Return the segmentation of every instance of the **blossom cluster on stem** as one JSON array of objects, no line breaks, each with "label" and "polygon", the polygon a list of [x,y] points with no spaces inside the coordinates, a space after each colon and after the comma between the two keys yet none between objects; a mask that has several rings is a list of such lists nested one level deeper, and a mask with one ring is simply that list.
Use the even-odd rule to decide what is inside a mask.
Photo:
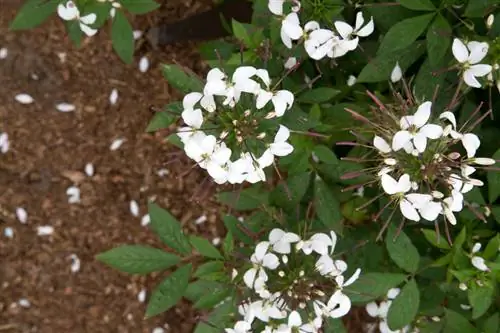
[{"label": "blossom cluster on stem", "polygon": [[227,328],[226,332],[231,333],[254,332],[270,333],[301,332],[319,332],[326,318],[339,318],[347,314],[351,307],[351,302],[343,289],[356,281],[360,274],[360,269],[356,270],[352,276],[346,280],[344,276],[348,267],[345,261],[331,258],[336,245],[337,237],[335,233],[316,233],[308,239],[302,239],[299,235],[276,228],[270,232],[268,240],[258,243],[250,259],[252,267],[246,270],[243,276],[243,282],[252,295],[239,306],[239,312],[242,317],[233,328]]}]

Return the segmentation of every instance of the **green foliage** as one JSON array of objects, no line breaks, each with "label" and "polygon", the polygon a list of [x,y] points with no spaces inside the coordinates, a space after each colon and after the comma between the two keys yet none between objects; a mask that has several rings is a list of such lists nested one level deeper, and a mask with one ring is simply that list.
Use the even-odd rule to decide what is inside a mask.
[{"label": "green foliage", "polygon": [[117,11],[111,27],[111,38],[114,49],[121,59],[126,63],[130,64],[133,60],[134,46],[134,42],[133,31],[132,27],[125,16],[121,11]]},{"label": "green foliage", "polygon": [[389,310],[387,318],[389,327],[392,330],[402,329],[402,328],[411,323],[416,316],[419,308],[420,300],[420,293],[416,281],[412,279],[402,288],[400,293],[393,301]]},{"label": "green foliage", "polygon": [[315,182],[314,191],[314,203],[317,211],[317,215],[319,219],[328,229],[333,230],[338,233],[342,235],[343,227],[342,220],[343,220],[342,216],[340,212],[340,205],[337,198],[333,194],[331,190],[327,184],[321,179],[317,178]]},{"label": "green foliage", "polygon": [[[487,176],[488,180],[488,192],[489,196],[488,197],[490,202],[493,203],[500,195],[500,172],[496,171],[490,171]],[[492,158],[497,159],[495,160],[500,160],[500,149],[495,152],[495,153]]]},{"label": "green foliage", "polygon": [[208,258],[218,259],[222,259],[223,258],[218,249],[213,246],[207,239],[195,236],[191,236],[190,238],[190,242],[194,248],[195,249],[202,255]]},{"label": "green foliage", "polygon": [[348,287],[346,293],[354,304],[363,304],[376,299],[382,296],[385,296],[388,290],[401,284],[406,278],[406,274],[388,273],[367,273],[362,275],[355,283]]},{"label": "green foliage", "polygon": [[9,28],[12,30],[17,30],[30,29],[35,27],[39,25],[43,22],[52,14],[56,11],[57,6],[60,1],[58,0],[28,0],[19,10],[14,19],[11,23]]},{"label": "green foliage", "polygon": [[148,203],[148,211],[150,216],[152,229],[166,245],[170,247],[181,254],[188,254],[192,251],[187,237],[182,232],[180,224],[171,214],[154,203]]},{"label": "green foliage", "polygon": [[400,267],[406,271],[410,273],[415,273],[418,269],[420,260],[420,256],[417,249],[413,244],[410,238],[401,230],[398,234],[395,226],[390,226],[386,238],[386,245],[389,255],[394,262]]},{"label": "green foliage", "polygon": [[120,0],[120,3],[129,11],[134,14],[145,14],[154,10],[158,9],[160,6],[158,3],[153,0]]},{"label": "green foliage", "polygon": [[163,74],[168,83],[181,92],[188,93],[194,91],[201,91],[203,86],[199,78],[193,74],[187,72],[178,65],[163,65]]}]

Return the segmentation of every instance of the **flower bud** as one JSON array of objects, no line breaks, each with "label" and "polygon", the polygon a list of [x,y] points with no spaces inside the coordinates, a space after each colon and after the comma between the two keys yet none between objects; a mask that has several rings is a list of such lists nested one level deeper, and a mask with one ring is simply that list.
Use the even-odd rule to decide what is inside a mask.
[{"label": "flower bud", "polygon": [[266,134],[265,132],[261,132],[261,133],[257,135],[258,140],[259,139],[261,139],[265,138]]},{"label": "flower bud", "polygon": [[401,80],[402,78],[402,70],[397,61],[396,64],[391,73],[391,74],[390,78],[392,83],[395,83]]},{"label": "flower bud", "polygon": [[285,275],[284,271],[279,271],[278,274],[280,277],[284,277]]},{"label": "flower bud", "polygon": [[453,160],[455,160],[459,158],[460,158],[461,154],[460,156],[460,153],[456,152],[453,152],[449,154],[448,157]]},{"label": "flower bud", "polygon": [[269,112],[265,117],[265,119],[271,119],[276,117],[276,112],[272,111],[273,112]]},{"label": "flower bud", "polygon": [[237,277],[238,273],[238,272],[237,270],[233,268],[232,273],[231,281],[232,280],[233,280]]},{"label": "flower bud", "polygon": [[393,166],[397,164],[397,160],[393,158],[388,158],[384,159],[384,162],[386,165]]},{"label": "flower bud", "polygon": [[250,116],[251,112],[249,109],[244,112],[244,116],[246,117]]},{"label": "flower bud", "polygon": [[466,284],[464,283],[460,283],[459,285],[459,289],[463,291],[467,290],[468,288]]},{"label": "flower bud", "polygon": [[289,263],[288,262],[288,257],[285,255],[283,255],[282,258],[282,262],[285,264]]},{"label": "flower bud", "polygon": [[491,28],[494,23],[495,18],[493,14],[491,14],[487,17],[486,24],[487,28],[490,29],[491,29]]},{"label": "flower bud", "polygon": [[482,165],[492,165],[496,163],[497,162],[493,159],[489,158],[474,158],[472,161],[472,163]]},{"label": "flower bud", "polygon": [[440,322],[441,318],[437,316],[434,316],[430,318],[435,322]]}]

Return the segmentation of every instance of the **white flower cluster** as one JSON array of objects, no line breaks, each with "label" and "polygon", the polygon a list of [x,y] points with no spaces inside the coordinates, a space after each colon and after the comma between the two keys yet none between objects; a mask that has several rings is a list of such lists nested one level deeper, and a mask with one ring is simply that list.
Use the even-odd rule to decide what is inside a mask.
[{"label": "white flower cluster", "polygon": [[[202,168],[206,170],[216,183],[221,184],[228,182],[232,184],[247,182],[254,183],[267,179],[263,169],[273,164],[275,156],[286,156],[293,152],[293,146],[287,142],[291,131],[281,124],[275,134],[276,123],[274,118],[283,116],[293,105],[294,96],[289,90],[278,90],[271,86],[271,80],[267,71],[249,66],[241,66],[229,77],[219,69],[215,68],[209,71],[203,93],[193,92],[186,95],[183,100],[182,118],[186,126],[179,129],[177,134],[183,143],[186,154]],[[270,142],[268,133],[273,133],[274,139]],[[266,111],[266,106],[272,105],[272,111]],[[270,125],[266,129],[261,128],[266,122]],[[216,100],[221,97],[221,104]]]},{"label": "white flower cluster", "polygon": [[78,21],[81,30],[88,36],[92,36],[96,34],[97,30],[89,27],[96,22],[97,17],[95,13],[91,13],[84,16],[81,16],[78,8],[73,1],[68,1],[65,5],[59,4],[57,8],[57,12],[60,18],[66,21],[71,21],[75,20]]},{"label": "white flower cluster", "polygon": [[312,59],[319,60],[327,56],[331,58],[338,58],[357,48],[359,41],[359,37],[366,37],[373,33],[374,29],[373,17],[366,25],[362,12],[358,12],[356,16],[356,21],[354,27],[343,21],[334,21],[336,32],[325,28],[321,28],[319,23],[315,21],[309,21],[302,27],[297,13],[299,12],[301,7],[300,2],[296,0],[291,0],[295,4],[291,9],[291,13],[284,13],[284,4],[286,0],[269,0],[268,5],[269,10],[274,14],[281,17],[281,28],[280,35],[282,41],[287,48],[292,48],[292,41],[303,41],[305,49],[308,54]]},{"label": "white flower cluster", "polygon": [[379,303],[375,302],[371,302],[366,304],[365,308],[368,314],[372,317],[378,319],[378,328],[381,333],[408,333],[411,327],[407,326],[397,331],[394,331],[390,329],[387,322],[387,318],[388,312],[393,300],[398,296],[400,292],[400,288],[391,288],[387,293],[386,299]]},{"label": "white flower cluster", "polygon": [[[404,116],[400,119],[396,133],[393,129],[383,129],[373,140],[373,144],[383,158],[383,165],[379,170],[377,175],[384,191],[398,201],[401,212],[409,220],[418,221],[422,218],[428,221],[435,221],[441,214],[452,224],[456,224],[455,212],[460,212],[463,208],[464,199],[463,194],[469,192],[475,186],[482,186],[484,182],[470,177],[477,169],[471,165],[490,165],[495,164],[495,160],[488,158],[476,158],[475,154],[480,145],[480,139],[473,133],[459,133],[454,113],[448,111],[441,113],[439,117],[440,121],[450,123],[445,126],[428,123],[431,115],[432,102],[423,102],[413,115]],[[466,157],[461,157],[460,153],[448,151],[456,142],[461,142],[466,152]],[[398,181],[393,177],[391,173],[399,175]]]},{"label": "white flower cluster", "polygon": [[487,55],[489,48],[489,44],[485,42],[471,41],[465,44],[459,39],[455,37],[452,47],[452,52],[459,64],[464,82],[469,86],[475,88],[481,88],[481,83],[476,79],[479,77],[490,76],[492,71],[492,66],[487,64],[479,64]]},{"label": "white flower cluster", "polygon": [[229,333],[255,332],[256,326],[252,330],[252,325],[264,327],[261,333],[311,332],[319,332],[322,326],[324,318],[339,318],[347,314],[351,307],[351,302],[348,296],[344,294],[343,289],[356,281],[360,273],[360,268],[346,281],[344,275],[347,269],[347,264],[342,260],[335,260],[331,258],[337,242],[337,235],[332,231],[330,235],[323,233],[316,233],[307,240],[302,240],[299,235],[276,228],[269,233],[269,240],[258,243],[251,258],[253,266],[244,273],[243,280],[247,287],[252,290],[258,297],[257,301],[249,299],[239,306],[239,312],[244,318],[233,327],[225,330]]}]

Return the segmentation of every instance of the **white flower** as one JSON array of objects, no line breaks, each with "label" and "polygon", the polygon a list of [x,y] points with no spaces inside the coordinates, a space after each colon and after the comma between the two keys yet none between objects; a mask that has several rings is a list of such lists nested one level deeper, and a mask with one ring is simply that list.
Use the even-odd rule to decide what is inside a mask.
[{"label": "white flower", "polygon": [[274,156],[268,148],[258,160],[253,154],[247,153],[243,154],[242,159],[246,160],[249,167],[247,171],[247,176],[245,180],[251,183],[256,183],[260,181],[265,181],[266,177],[263,169],[268,166],[272,164],[274,160]]},{"label": "white flower", "polygon": [[461,140],[463,146],[467,153],[468,158],[474,157],[476,152],[480,145],[480,140],[476,134],[470,133],[463,134],[456,131],[456,126],[457,124],[456,119],[453,113],[449,111],[447,111],[440,114],[439,118],[448,120],[451,124],[451,128],[445,130],[447,131],[452,138],[457,140]]},{"label": "white flower", "polygon": [[414,115],[408,116],[403,116],[400,121],[401,132],[400,130],[394,135],[392,143],[392,149],[397,151],[405,147],[410,142],[412,142],[419,153],[424,152],[427,144],[427,139],[437,139],[442,135],[443,131],[440,125],[430,124],[426,124],[430,117],[432,104],[431,102],[427,101],[420,105]]},{"label": "white flower", "polygon": [[421,217],[428,221],[435,221],[439,215],[443,210],[442,204],[439,202],[433,201],[433,196],[429,194],[410,193],[404,197],[412,204],[415,209],[417,209]]},{"label": "white flower", "polygon": [[324,276],[328,275],[334,277],[343,274],[347,269],[347,265],[344,261],[340,260],[334,260],[328,255],[322,255],[317,261],[315,265],[315,269],[322,275]]},{"label": "white flower", "polygon": [[296,233],[286,232],[278,228],[275,228],[270,232],[269,237],[269,241],[274,251],[281,254],[289,254],[291,251],[291,243],[295,243],[300,241],[300,238]]},{"label": "white flower", "polygon": [[453,212],[460,212],[463,208],[463,196],[460,192],[456,190],[452,190],[451,196],[444,199],[443,200],[443,211],[446,218],[452,225],[455,225],[457,221],[455,216],[454,216]]},{"label": "white flower", "polygon": [[342,317],[348,313],[351,307],[351,300],[338,289],[330,298],[326,305],[320,301],[314,301],[313,305],[316,316],[321,317],[325,317],[338,318]]},{"label": "white flower", "polygon": [[468,42],[466,46],[459,38],[455,38],[453,42],[452,49],[453,54],[457,61],[462,65],[463,71],[463,80],[468,86],[476,88],[481,88],[481,84],[476,77],[484,77],[492,71],[492,66],[478,63],[487,55],[489,47],[488,43],[474,41]]},{"label": "white flower", "polygon": [[303,251],[307,255],[311,254],[313,251],[323,256],[329,254],[328,248],[331,247],[330,253],[333,252],[337,241],[337,237],[335,233],[331,231],[331,237],[324,233],[317,233],[312,236],[309,240],[299,243],[297,247]]},{"label": "white flower", "polygon": [[264,322],[268,322],[270,318],[271,319],[282,319],[286,318],[286,311],[280,310],[280,304],[278,304],[271,299],[269,300],[261,300],[251,303],[248,316],[253,319],[255,317]]},{"label": "white flower", "polygon": [[397,195],[400,197],[399,206],[402,214],[408,219],[416,222],[420,221],[420,216],[417,211],[413,204],[408,200],[408,196],[404,196],[404,194],[411,190],[412,186],[409,175],[405,174],[400,177],[398,181],[397,181],[388,174],[383,174],[381,177],[381,183],[382,187],[387,194],[392,195]]},{"label": "white flower", "polygon": [[401,67],[400,67],[398,62],[396,62],[396,64],[391,73],[390,80],[391,78],[391,82],[395,83],[400,81],[402,79],[402,75],[403,75]]},{"label": "white flower", "polygon": [[297,63],[297,58],[293,57],[289,57],[285,62],[284,64],[284,68],[286,69],[290,69],[296,66],[298,62]]},{"label": "white flower", "polygon": [[284,45],[288,48],[292,48],[292,40],[296,40],[300,39],[303,35],[303,30],[301,26],[300,27],[300,22],[298,16],[295,12],[293,12],[284,17],[282,24],[280,32],[281,39]]},{"label": "white flower", "polygon": [[228,162],[231,155],[231,151],[223,142],[218,145],[217,140],[213,135],[206,135],[201,132],[197,132],[185,144],[184,148],[186,155],[198,163],[201,168],[206,169],[210,173],[218,174],[217,173],[222,166]]},{"label": "white flower", "polygon": [[254,254],[251,257],[251,261],[254,267],[253,267],[246,271],[243,277],[244,282],[249,288],[253,288],[255,281],[259,279],[264,281],[268,278],[264,268],[267,268],[273,270],[277,268],[279,264],[279,260],[276,255],[268,252],[269,242],[261,242],[256,246]]},{"label": "white flower", "polygon": [[[209,96],[214,95],[227,97],[222,104],[232,106],[239,101],[242,92],[245,92],[255,94],[259,91],[260,85],[250,78],[255,75],[257,71],[253,66],[240,66],[235,70],[230,82],[227,77],[220,69],[216,68],[209,71],[207,75],[207,81],[204,90],[204,94]],[[213,104],[210,102],[206,102],[206,104]]]},{"label": "white flower", "polygon": [[311,58],[315,60],[319,60],[330,54],[333,55],[333,50],[334,46],[338,43],[339,39],[334,33],[333,31],[326,29],[320,29],[318,24],[317,29],[314,23],[317,24],[317,22],[308,22],[309,26],[305,26],[307,32],[310,28],[312,32],[308,32],[304,45],[306,51]]},{"label": "white flower", "polygon": [[294,100],[294,94],[287,90],[271,91],[269,86],[271,82],[267,70],[259,69],[256,74],[264,83],[268,89],[260,89],[257,94],[256,105],[257,109],[261,109],[270,101],[271,101],[275,109],[274,111],[276,116],[280,117],[284,115],[285,111],[290,109],[292,107]]},{"label": "white flower", "polygon": [[59,17],[66,21],[78,20],[80,28],[87,36],[92,36],[96,34],[98,30],[88,27],[95,23],[97,18],[96,14],[92,13],[81,17],[79,11],[77,7],[73,1],[67,1],[66,5],[60,4],[58,5],[57,10]]},{"label": "white flower", "polygon": [[286,142],[290,136],[290,132],[288,128],[282,125],[280,125],[279,129],[274,139],[274,142],[269,145],[269,150],[273,155],[278,156],[287,156],[293,152],[293,146],[287,142]]},{"label": "white flower", "polygon": [[8,134],[6,133],[1,133],[0,136],[0,153],[2,153],[4,154],[8,152],[10,144],[9,143]]},{"label": "white flower", "polygon": [[245,321],[237,321],[233,329],[229,328],[226,328],[225,331],[227,333],[247,333],[251,331],[251,324]]},{"label": "white flower", "polygon": [[287,324],[282,324],[277,328],[276,333],[281,333],[304,332],[311,332],[308,330],[312,328],[310,324],[303,324],[302,319],[300,315],[297,311],[292,311],[289,315]]},{"label": "white flower", "polygon": [[366,37],[373,33],[374,27],[373,16],[370,20],[364,27],[364,18],[362,12],[358,12],[356,16],[356,20],[354,28],[347,23],[342,21],[338,21],[334,22],[335,27],[340,36],[343,38],[337,46],[348,51],[354,50],[358,45],[359,41],[359,37]]}]

